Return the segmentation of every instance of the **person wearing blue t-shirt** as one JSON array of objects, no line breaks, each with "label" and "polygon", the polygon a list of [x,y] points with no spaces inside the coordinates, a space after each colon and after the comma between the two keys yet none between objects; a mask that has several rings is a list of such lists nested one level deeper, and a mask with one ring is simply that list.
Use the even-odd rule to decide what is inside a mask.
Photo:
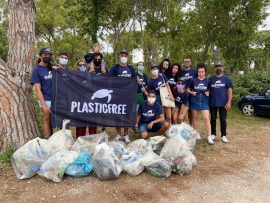
[{"label": "person wearing blue t-shirt", "polygon": [[164,58],[166,59],[163,59],[161,63],[160,63],[158,67],[159,73],[162,73],[167,76],[170,66],[170,62],[168,58]]},{"label": "person wearing blue t-shirt", "polygon": [[178,80],[181,76],[181,65],[178,63],[174,63],[171,67],[171,69],[170,67],[167,76],[166,74],[168,81],[168,83],[171,89],[171,91],[172,91],[174,87],[175,87]]},{"label": "person wearing blue t-shirt", "polygon": [[211,120],[211,126],[212,138],[214,141],[216,134],[216,127],[217,111],[219,111],[220,123],[221,136],[222,142],[227,143],[228,141],[226,135],[226,129],[227,123],[226,125],[227,111],[231,108],[232,94],[232,90],[233,86],[231,81],[229,77],[225,75],[223,75],[223,64],[219,63],[215,65],[215,75],[209,78],[210,82],[210,90],[209,101]]},{"label": "person wearing blue t-shirt", "polygon": [[[208,144],[214,144],[211,134],[211,129],[209,115],[209,101],[208,101],[210,85],[210,81],[205,77],[206,73],[206,66],[204,63],[200,63],[197,65],[198,77],[193,79],[190,83],[187,91],[188,91],[191,96],[190,100],[189,107],[192,110],[193,120],[194,129],[198,132],[198,115],[199,111],[201,111],[207,135],[207,138]],[[197,139],[201,139],[199,133]]]},{"label": "person wearing blue t-shirt", "polygon": [[34,86],[37,96],[39,105],[41,109],[44,118],[43,122],[44,132],[47,139],[49,139],[52,133],[51,128],[51,104],[52,82],[52,68],[50,63],[52,60],[51,56],[53,55],[50,49],[46,48],[42,48],[39,53],[38,65],[36,66],[32,72],[32,75],[30,83]]},{"label": "person wearing blue t-shirt", "polygon": [[[198,77],[197,70],[195,68],[191,68],[191,58],[189,57],[184,57],[182,64],[183,64],[184,69],[181,70],[181,78],[185,81],[186,85],[186,87],[189,87],[190,81],[197,77]],[[193,124],[193,118],[192,113],[190,108],[188,111],[188,116],[190,125],[193,127],[194,127]]]},{"label": "person wearing blue t-shirt", "polygon": [[169,127],[169,123],[165,121],[165,120],[162,108],[160,104],[156,102],[155,103],[156,97],[156,93],[154,90],[150,90],[147,97],[147,101],[142,102],[139,107],[137,116],[136,121],[136,127],[138,127],[139,132],[140,136],[144,139],[147,139],[148,135],[148,132],[157,132],[157,135],[162,135]]},{"label": "person wearing blue t-shirt", "polygon": [[[128,65],[128,52],[125,50],[121,50],[119,54],[119,64],[116,64],[111,67],[108,74],[109,76],[124,77],[132,77],[136,78],[136,80],[139,84],[140,80],[136,77],[136,74],[134,69],[132,66]],[[121,128],[119,127],[116,128],[117,134],[117,135],[115,139],[117,141],[121,139],[122,139],[121,132]],[[128,128],[124,128],[124,138],[126,142],[130,142],[129,136],[128,133]]]},{"label": "person wearing blue t-shirt", "polygon": [[144,72],[143,74],[144,68],[144,63],[141,61],[137,63],[137,70],[136,75],[140,82],[138,82],[137,99],[137,110],[138,108],[140,103],[147,99],[144,93],[142,93],[146,90],[148,82],[148,78],[146,74]]},{"label": "person wearing blue t-shirt", "polygon": [[181,124],[184,120],[186,114],[188,110],[189,109],[188,104],[189,95],[186,89],[185,81],[180,78],[179,79],[176,86],[176,87],[173,88],[173,93],[175,100],[175,106],[173,109],[173,123],[176,124]]},{"label": "person wearing blue t-shirt", "polygon": [[[155,64],[154,63],[151,67],[151,71],[152,77],[148,82],[147,91],[144,92],[146,96],[149,93],[146,93],[153,89],[156,93],[156,102],[162,105],[160,95],[160,87],[162,86],[166,86],[167,89],[171,100],[174,102],[174,98],[169,85],[167,77],[164,74],[160,73],[159,74],[158,66]],[[172,108],[163,106],[166,116],[166,121],[169,123],[171,123],[171,109]]]}]

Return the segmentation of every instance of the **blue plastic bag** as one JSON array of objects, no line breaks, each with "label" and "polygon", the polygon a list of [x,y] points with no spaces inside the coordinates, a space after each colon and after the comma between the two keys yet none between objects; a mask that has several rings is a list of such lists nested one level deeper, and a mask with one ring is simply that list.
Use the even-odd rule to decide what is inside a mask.
[{"label": "blue plastic bag", "polygon": [[72,163],[67,166],[65,170],[65,174],[70,175],[70,176],[80,178],[78,177],[88,176],[93,169],[93,165],[90,163],[92,156],[93,155],[89,152],[80,152],[79,155],[79,157]]}]

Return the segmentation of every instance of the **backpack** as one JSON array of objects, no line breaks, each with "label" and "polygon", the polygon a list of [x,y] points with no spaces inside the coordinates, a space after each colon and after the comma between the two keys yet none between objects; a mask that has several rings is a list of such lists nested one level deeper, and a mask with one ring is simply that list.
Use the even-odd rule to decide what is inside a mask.
[{"label": "backpack", "polygon": [[[119,69],[119,64],[115,64],[114,73],[115,77],[116,76]],[[132,67],[134,66],[130,66],[128,63],[127,65],[129,68],[131,72],[132,72],[134,68]]]}]

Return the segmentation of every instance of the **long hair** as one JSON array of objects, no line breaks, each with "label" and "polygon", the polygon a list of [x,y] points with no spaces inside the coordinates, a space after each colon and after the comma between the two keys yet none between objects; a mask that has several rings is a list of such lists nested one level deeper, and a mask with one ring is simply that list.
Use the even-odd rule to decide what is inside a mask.
[{"label": "long hair", "polygon": [[[49,67],[49,70],[52,71],[52,64],[50,63],[48,63],[47,67]],[[42,59],[38,58],[37,63],[38,64],[42,61],[40,60]],[[39,55],[40,57],[42,56],[40,55]]]},{"label": "long hair", "polygon": [[178,81],[178,80],[181,76],[181,65],[178,63],[174,63],[169,69],[168,74],[168,78],[171,78],[173,76],[172,73],[173,67],[176,66],[178,67],[178,71],[175,76],[176,80]]},{"label": "long hair", "polygon": [[166,69],[164,73],[167,77],[168,75],[168,74],[170,66],[170,62],[168,58],[164,58],[166,59],[163,59],[161,63],[159,65],[159,72],[164,72],[162,71],[163,67],[163,62],[166,61],[168,62],[168,67],[167,71]]}]

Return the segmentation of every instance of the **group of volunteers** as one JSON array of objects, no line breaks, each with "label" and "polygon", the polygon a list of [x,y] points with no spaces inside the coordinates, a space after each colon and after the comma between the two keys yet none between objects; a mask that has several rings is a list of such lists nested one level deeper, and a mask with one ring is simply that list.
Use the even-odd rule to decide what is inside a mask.
[{"label": "group of volunteers", "polygon": [[[188,114],[189,123],[198,133],[197,139],[201,139],[198,127],[198,114],[201,112],[204,123],[207,136],[207,142],[213,145],[216,134],[216,126],[217,112],[219,112],[221,137],[222,142],[227,143],[226,133],[227,123],[226,125],[227,112],[231,107],[233,85],[229,77],[223,74],[224,68],[221,63],[217,63],[214,69],[215,73],[211,78],[206,78],[207,68],[204,63],[198,63],[196,69],[191,67],[191,57],[185,57],[181,63],[175,63],[171,65],[169,59],[165,59],[158,65],[155,64],[151,65],[151,79],[144,72],[144,63],[141,61],[137,63],[136,69],[132,66],[128,64],[128,52],[122,49],[119,54],[119,63],[114,65],[108,70],[105,66],[102,53],[100,50],[100,44],[97,43],[93,45],[93,52],[85,55],[83,59],[78,60],[76,64],[76,70],[83,72],[88,72],[94,74],[105,74],[109,76],[120,77],[132,77],[138,82],[137,99],[137,107],[136,126],[141,137],[145,139],[148,138],[148,132],[155,132],[160,136],[168,129],[171,124],[181,124],[185,119],[185,115]],[[51,64],[53,54],[49,48],[42,48],[39,53],[38,63],[32,73],[31,83],[34,87],[38,98],[38,102],[44,117],[44,121],[43,125],[46,138],[50,137],[52,133],[50,115],[52,83],[52,69],[62,68],[66,70],[68,62],[68,53],[64,51],[60,52],[58,58],[59,64]],[[168,107],[162,104],[160,92],[160,87],[166,87],[169,95],[169,99],[175,103],[175,107]],[[124,134],[122,134],[120,127],[117,127],[115,140],[119,140],[123,139],[127,142],[131,142],[128,133],[128,128],[124,128]],[[76,126],[76,135],[77,137],[86,135],[87,126]],[[96,134],[98,127],[88,126],[89,134]],[[106,127],[102,127],[103,132]]]}]

